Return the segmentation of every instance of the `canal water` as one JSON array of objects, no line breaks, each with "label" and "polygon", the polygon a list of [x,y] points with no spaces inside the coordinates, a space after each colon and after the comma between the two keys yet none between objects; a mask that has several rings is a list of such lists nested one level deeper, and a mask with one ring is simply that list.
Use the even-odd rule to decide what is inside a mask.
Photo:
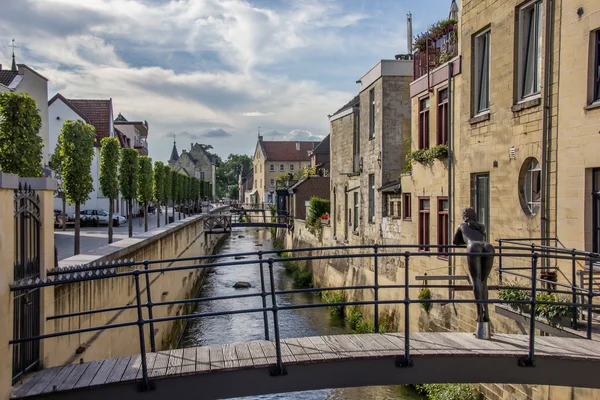
[{"label": "canal water", "polygon": [[[189,320],[187,327],[179,343],[180,348],[252,341],[253,340],[264,340],[264,329],[262,313],[252,313],[198,318]],[[326,307],[280,311],[279,316],[280,334],[282,338],[287,338],[350,333],[344,325],[343,320],[331,318]],[[260,274],[258,265],[244,265],[242,266],[220,267],[206,276],[199,297],[212,297],[254,292],[260,292]],[[414,400],[423,398],[402,386],[378,387],[323,390],[256,396],[252,399],[269,399],[332,400],[336,399],[359,400],[369,399],[394,400]],[[221,249],[221,254],[226,254],[272,250],[272,239],[267,230],[248,228],[243,230],[236,230],[225,241]],[[195,311],[199,313],[258,308],[262,306],[261,297],[240,299],[218,300],[199,304]],[[278,305],[317,303],[323,301],[317,293],[300,293],[277,296]],[[293,289],[293,280],[281,265],[276,264],[274,268],[275,284],[278,290]],[[250,282],[251,289],[234,289],[233,285],[239,281]],[[268,268],[265,263],[265,282],[269,290]],[[269,324],[271,340],[273,336],[271,319]],[[219,259],[223,261],[232,261],[233,257]]]}]

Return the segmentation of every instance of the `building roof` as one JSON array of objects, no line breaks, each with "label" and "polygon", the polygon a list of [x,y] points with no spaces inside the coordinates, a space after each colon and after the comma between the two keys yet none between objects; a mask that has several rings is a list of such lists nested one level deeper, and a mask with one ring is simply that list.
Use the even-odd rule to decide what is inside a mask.
[{"label": "building roof", "polygon": [[360,106],[360,96],[358,95],[351,100],[334,113],[332,116],[336,115],[346,110],[346,109],[358,107]]},{"label": "building roof", "polygon": [[260,144],[266,159],[276,161],[310,161],[309,151],[311,151],[317,146],[319,142],[305,141],[259,141]]},{"label": "building roof", "polygon": [[0,84],[2,84],[7,87],[11,84],[14,79],[18,74],[18,72],[17,71],[7,70],[0,70]]},{"label": "building roof", "polygon": [[172,162],[177,161],[179,158],[178,152],[177,150],[175,140],[174,142],[172,152],[169,161]]},{"label": "building roof", "polygon": [[330,153],[330,135],[328,134],[323,141],[320,142],[313,151],[312,154],[326,154]]},{"label": "building roof", "polygon": [[115,122],[128,122],[128,121],[121,113],[120,111],[117,117],[114,121]]},{"label": "building roof", "polygon": [[91,124],[95,127],[97,144],[105,137],[110,137],[110,127],[112,111],[112,99],[106,100],[76,99],[67,99],[58,92],[49,102],[49,107],[55,100],[59,99],[68,106],[76,113],[87,123]]}]

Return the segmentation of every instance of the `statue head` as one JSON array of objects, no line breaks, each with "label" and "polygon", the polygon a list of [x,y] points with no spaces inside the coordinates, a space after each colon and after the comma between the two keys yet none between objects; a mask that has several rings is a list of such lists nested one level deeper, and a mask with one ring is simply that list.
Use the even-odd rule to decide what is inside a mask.
[{"label": "statue head", "polygon": [[477,214],[474,208],[470,207],[468,208],[464,208],[462,212],[462,217],[464,222],[468,223],[470,221],[477,221]]}]

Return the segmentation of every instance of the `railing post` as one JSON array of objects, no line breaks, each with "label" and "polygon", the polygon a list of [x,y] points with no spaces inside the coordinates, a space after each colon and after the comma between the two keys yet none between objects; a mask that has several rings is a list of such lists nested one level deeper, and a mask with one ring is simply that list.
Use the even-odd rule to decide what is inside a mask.
[{"label": "railing post", "polygon": [[500,238],[498,247],[499,251],[499,283],[502,284],[503,280],[503,276],[502,271],[503,265],[502,246],[503,241]]},{"label": "railing post", "polygon": [[378,291],[379,287],[378,280],[378,243],[373,246],[374,250],[374,308],[374,329],[375,333],[379,333],[379,312]]},{"label": "railing post", "polygon": [[588,294],[588,298],[587,333],[587,339],[592,339],[592,315],[593,293],[593,279],[594,271],[593,273],[594,265],[594,261],[590,260],[589,275]]},{"label": "railing post", "polygon": [[263,262],[262,263],[263,256],[263,252],[259,250],[258,255],[260,262],[260,269],[261,291],[262,304],[263,312],[263,316],[264,330],[265,340],[269,340],[268,316],[266,309],[266,296],[264,275]]},{"label": "railing post", "polygon": [[[535,326],[536,320],[535,315],[537,288],[537,264],[539,255],[533,251],[531,258],[531,275],[532,285],[530,305],[531,309],[530,311],[529,336],[529,352],[527,357],[520,358],[518,361],[518,365],[524,367],[534,367],[535,365],[534,355],[535,351]],[[532,252],[534,248],[532,244]]]},{"label": "railing post", "polygon": [[138,327],[139,336],[140,350],[142,373],[142,382],[140,387],[141,391],[146,391],[150,390],[150,385],[148,376],[146,354],[146,348],[144,334],[144,322],[142,310],[140,287],[139,276],[140,273],[139,270],[134,270],[134,277],[136,293],[136,299],[138,319],[137,323]]},{"label": "railing post", "polygon": [[154,331],[153,312],[153,306],[151,294],[151,287],[149,275],[148,271],[149,269],[149,265],[148,261],[143,261],[144,265],[146,285],[147,303],[149,324],[150,330],[150,338],[151,352],[156,352],[155,337]]},{"label": "railing post", "polygon": [[272,305],[274,328],[275,337],[276,357],[276,364],[271,368],[270,372],[272,376],[278,376],[286,374],[282,361],[280,335],[278,317],[278,308],[276,298],[276,291],[274,278],[273,263],[273,259],[269,258],[268,262],[270,281],[271,291]]},{"label": "railing post", "polygon": [[576,276],[576,249],[572,249],[572,303],[574,304],[572,307],[572,328],[577,331],[577,307],[574,305],[577,303]]},{"label": "railing post", "polygon": [[404,255],[405,259],[405,266],[404,289],[404,319],[405,317],[404,326],[404,357],[398,357],[396,360],[396,367],[412,367],[413,363],[410,357],[410,315],[409,310],[410,306],[409,283],[409,264],[410,252],[406,251]]}]

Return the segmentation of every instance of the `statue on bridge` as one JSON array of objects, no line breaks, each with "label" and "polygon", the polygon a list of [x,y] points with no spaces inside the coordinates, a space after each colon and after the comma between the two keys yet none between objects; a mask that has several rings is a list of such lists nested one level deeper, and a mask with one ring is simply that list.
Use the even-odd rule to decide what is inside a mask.
[{"label": "statue on bridge", "polygon": [[[490,254],[477,254],[467,255],[467,261],[470,275],[472,279],[474,295],[476,300],[488,300],[488,291],[487,280],[491,272],[493,265],[495,249],[491,244],[486,242],[486,227],[477,221],[477,214],[473,208],[465,208],[462,214],[463,222],[457,229],[454,236],[453,244],[460,246],[467,245],[467,253],[486,253]],[[475,334],[478,339],[490,339],[491,335],[489,325],[489,311],[488,303],[477,303],[477,328]]]}]

